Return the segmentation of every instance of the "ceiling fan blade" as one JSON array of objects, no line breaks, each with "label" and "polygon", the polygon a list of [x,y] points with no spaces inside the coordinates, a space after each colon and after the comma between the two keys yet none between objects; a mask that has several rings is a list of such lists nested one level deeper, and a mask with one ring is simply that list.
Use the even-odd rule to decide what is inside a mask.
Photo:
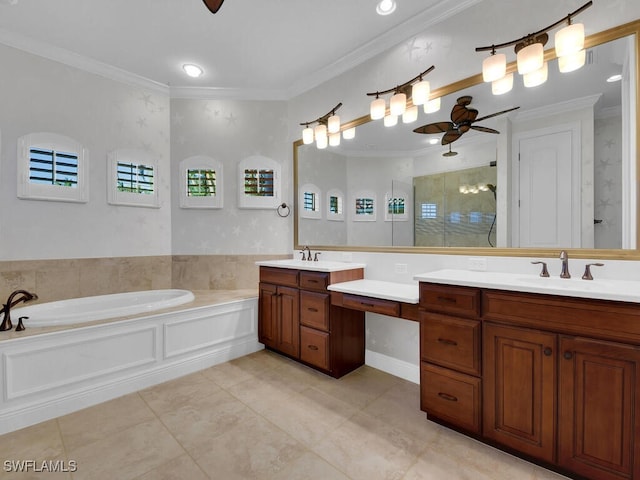
[{"label": "ceiling fan blade", "polygon": [[472,101],[472,96],[462,96],[457,99],[457,105],[465,106],[469,105]]},{"label": "ceiling fan blade", "polygon": [[442,145],[446,145],[452,143],[458,139],[459,139],[462,134],[463,133],[459,133],[457,130],[453,130],[448,132],[442,137],[441,143]]},{"label": "ceiling fan blade", "polygon": [[468,108],[464,105],[456,104],[453,108],[451,112],[451,119],[453,123],[458,124],[464,122],[471,122],[475,120],[478,114],[478,110]]},{"label": "ceiling fan blade", "polygon": [[435,134],[444,133],[449,131],[454,128],[454,124],[450,122],[436,122],[430,124],[424,125],[413,130],[415,133],[430,134]]},{"label": "ceiling fan blade", "polygon": [[479,118],[478,118],[475,120],[476,122],[484,120],[490,118],[507,113],[520,108],[519,106],[513,108],[498,112]]},{"label": "ceiling fan blade", "polygon": [[500,132],[492,128],[481,126],[475,126],[471,125],[470,128],[478,131],[488,133],[499,134]]},{"label": "ceiling fan blade", "polygon": [[214,14],[218,12],[224,1],[225,0],[203,0],[204,3],[207,8]]},{"label": "ceiling fan blade", "polygon": [[464,123],[460,125],[459,125],[457,129],[457,131],[461,134],[468,132],[471,127],[471,124],[469,123]]}]

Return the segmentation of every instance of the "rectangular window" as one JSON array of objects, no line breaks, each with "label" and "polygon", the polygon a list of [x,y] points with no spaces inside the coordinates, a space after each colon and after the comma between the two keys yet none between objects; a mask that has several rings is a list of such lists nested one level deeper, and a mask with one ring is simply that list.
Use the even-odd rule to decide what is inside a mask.
[{"label": "rectangular window", "polygon": [[154,194],[154,167],[140,164],[117,162],[117,187],[118,191],[123,192],[143,194]]},{"label": "rectangular window", "polygon": [[437,218],[437,204],[429,203],[425,203],[421,204],[421,218],[424,219],[433,219]]},{"label": "rectangular window", "polygon": [[342,208],[342,198],[337,196],[330,196],[329,205],[329,212],[335,214],[340,215],[343,213]]},{"label": "rectangular window", "polygon": [[192,197],[210,197],[216,195],[216,171],[209,169],[187,169],[187,196]]},{"label": "rectangular window", "polygon": [[316,195],[312,192],[304,192],[304,206],[303,208],[308,211],[316,211]]},{"label": "rectangular window", "polygon": [[64,152],[58,152],[54,150],[35,148],[30,148],[29,176],[29,182],[38,184],[64,186],[76,188],[78,184],[78,155],[74,153]]},{"label": "rectangular window", "polygon": [[369,198],[356,198],[356,215],[373,215],[374,211],[374,203],[373,199]]},{"label": "rectangular window", "polygon": [[388,200],[387,209],[388,214],[399,215],[403,215],[405,212],[405,202],[404,198],[393,198]]},{"label": "rectangular window", "polygon": [[483,213],[481,212],[470,212],[469,215],[469,222],[472,223],[478,223],[476,224],[482,223],[483,219]]},{"label": "rectangular window", "polygon": [[274,170],[252,169],[244,169],[244,193],[249,196],[270,197],[274,196]]},{"label": "rectangular window", "polygon": [[451,212],[449,216],[449,219],[450,223],[454,223],[458,224],[461,223],[461,213],[459,212]]}]

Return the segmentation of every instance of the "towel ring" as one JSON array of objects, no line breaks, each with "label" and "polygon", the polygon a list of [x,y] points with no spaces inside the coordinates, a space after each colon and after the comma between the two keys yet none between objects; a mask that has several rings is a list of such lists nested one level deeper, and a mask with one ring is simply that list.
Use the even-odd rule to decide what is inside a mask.
[{"label": "towel ring", "polygon": [[290,214],[290,207],[285,203],[281,203],[277,208],[277,214],[281,217],[288,217]]}]

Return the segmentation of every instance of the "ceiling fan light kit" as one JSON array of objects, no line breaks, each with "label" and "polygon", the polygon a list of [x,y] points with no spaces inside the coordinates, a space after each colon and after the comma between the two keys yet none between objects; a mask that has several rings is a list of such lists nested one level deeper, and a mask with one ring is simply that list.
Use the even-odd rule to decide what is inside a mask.
[{"label": "ceiling fan light kit", "polygon": [[573,17],[590,7],[593,3],[591,0],[565,17],[547,27],[519,39],[497,45],[476,48],[476,52],[485,51],[490,51],[492,55],[483,61],[482,73],[484,82],[492,82],[492,91],[495,96],[508,92],[507,87],[513,79],[498,83],[501,79],[508,75],[506,71],[506,57],[502,54],[495,54],[497,49],[513,46],[517,56],[517,71],[523,78],[525,86],[530,87],[540,85],[546,81],[548,72],[544,56],[544,46],[547,42],[549,37],[548,32],[566,23],[565,27],[556,32],[554,38],[555,51],[558,58],[559,72],[564,73],[576,70],[583,66],[585,57],[584,48],[584,25],[580,23],[572,23]]}]

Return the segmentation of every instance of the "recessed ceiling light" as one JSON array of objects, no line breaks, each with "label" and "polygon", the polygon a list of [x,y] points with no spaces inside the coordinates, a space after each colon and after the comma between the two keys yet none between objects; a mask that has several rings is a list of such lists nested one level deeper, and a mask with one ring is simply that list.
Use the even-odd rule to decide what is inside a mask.
[{"label": "recessed ceiling light", "polygon": [[610,83],[615,82],[622,80],[622,75],[620,74],[616,74],[611,76],[605,80]]},{"label": "recessed ceiling light", "polygon": [[435,144],[439,143],[439,140],[437,138],[433,138],[429,140],[429,142],[431,145],[435,145]]},{"label": "recessed ceiling light", "polygon": [[379,15],[388,15],[394,12],[396,8],[396,4],[395,0],[382,0],[377,4],[376,11]]},{"label": "recessed ceiling light", "polygon": [[203,72],[202,68],[194,64],[183,64],[183,69],[188,76],[196,78],[202,75],[204,73]]}]

